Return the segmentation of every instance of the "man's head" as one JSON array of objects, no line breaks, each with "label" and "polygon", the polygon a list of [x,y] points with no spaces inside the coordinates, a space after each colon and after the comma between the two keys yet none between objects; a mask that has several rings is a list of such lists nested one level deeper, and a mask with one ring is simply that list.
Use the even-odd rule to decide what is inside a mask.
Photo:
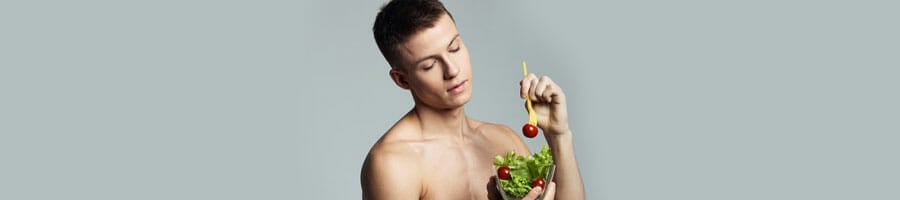
[{"label": "man's head", "polygon": [[418,103],[423,103],[435,108],[444,109],[459,107],[468,102],[471,96],[471,67],[468,52],[460,37],[453,18],[443,5],[436,0],[393,0],[384,6],[377,16],[373,28],[375,39],[380,51],[391,66],[390,76],[400,88],[409,89]]},{"label": "man's head", "polygon": [[376,42],[382,54],[392,67],[399,67],[395,64],[399,57],[399,45],[405,42],[413,35],[427,28],[432,28],[441,16],[445,15],[452,17],[442,3],[436,0],[394,0],[383,6],[377,16],[373,27],[373,31]]}]

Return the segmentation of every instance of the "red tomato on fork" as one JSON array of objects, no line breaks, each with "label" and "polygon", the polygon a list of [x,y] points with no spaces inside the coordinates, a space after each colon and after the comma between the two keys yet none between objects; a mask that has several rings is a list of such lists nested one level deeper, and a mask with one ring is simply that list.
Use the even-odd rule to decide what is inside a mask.
[{"label": "red tomato on fork", "polygon": [[526,123],[523,127],[522,130],[524,135],[529,138],[533,138],[537,136],[538,132],[538,128],[535,126],[531,124]]}]

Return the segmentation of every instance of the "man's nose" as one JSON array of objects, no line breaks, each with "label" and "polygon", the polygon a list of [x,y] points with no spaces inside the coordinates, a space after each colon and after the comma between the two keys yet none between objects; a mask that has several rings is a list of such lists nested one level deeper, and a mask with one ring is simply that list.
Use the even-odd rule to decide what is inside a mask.
[{"label": "man's nose", "polygon": [[447,59],[445,64],[446,67],[444,75],[445,80],[450,80],[454,78],[460,73],[460,69],[452,59]]}]

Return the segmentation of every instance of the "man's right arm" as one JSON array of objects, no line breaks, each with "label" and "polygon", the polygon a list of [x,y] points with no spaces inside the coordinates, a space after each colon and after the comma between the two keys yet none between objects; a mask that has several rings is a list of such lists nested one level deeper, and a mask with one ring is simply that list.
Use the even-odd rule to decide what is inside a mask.
[{"label": "man's right arm", "polygon": [[363,165],[361,176],[361,180],[363,199],[370,199],[374,200],[385,199],[419,199],[422,187],[418,168],[415,160],[401,155],[393,154],[386,152],[378,152],[374,149],[367,157]]}]

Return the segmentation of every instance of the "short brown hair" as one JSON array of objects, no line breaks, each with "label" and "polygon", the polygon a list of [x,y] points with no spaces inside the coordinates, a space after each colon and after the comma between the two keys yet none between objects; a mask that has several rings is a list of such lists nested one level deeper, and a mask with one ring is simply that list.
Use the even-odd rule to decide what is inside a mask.
[{"label": "short brown hair", "polygon": [[433,27],[435,23],[443,14],[447,14],[452,20],[452,16],[440,1],[436,0],[393,0],[383,6],[376,17],[372,30],[378,47],[381,53],[392,67],[397,67],[399,59],[399,45],[407,41],[411,36],[424,29]]}]

